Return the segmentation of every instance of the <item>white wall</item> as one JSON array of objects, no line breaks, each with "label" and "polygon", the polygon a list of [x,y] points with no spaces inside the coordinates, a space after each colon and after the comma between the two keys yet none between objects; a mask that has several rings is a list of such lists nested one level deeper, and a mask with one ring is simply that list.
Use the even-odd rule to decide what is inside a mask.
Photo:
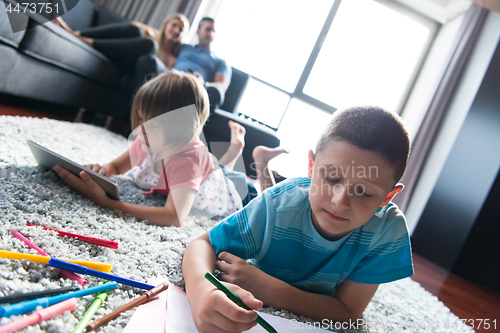
[{"label": "white wall", "polygon": [[465,14],[463,14],[441,27],[431,48],[420,73],[406,105],[401,115],[405,123],[410,134],[410,138],[413,140],[431,103],[433,97],[446,70],[446,66],[450,61],[452,54],[457,42],[457,36],[464,18]]},{"label": "white wall", "polygon": [[426,205],[457,136],[460,130],[475,97],[491,59],[500,39],[500,13],[494,12],[490,12],[482,29],[470,58],[451,103],[441,129],[433,146],[418,182],[415,188],[410,202],[405,213],[408,223],[408,227],[411,234],[415,228]]}]

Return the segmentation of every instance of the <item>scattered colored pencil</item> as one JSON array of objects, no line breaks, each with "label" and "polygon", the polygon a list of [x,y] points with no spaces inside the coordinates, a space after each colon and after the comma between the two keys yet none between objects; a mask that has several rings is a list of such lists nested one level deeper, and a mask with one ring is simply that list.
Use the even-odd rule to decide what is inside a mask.
[{"label": "scattered colored pencil", "polygon": [[59,236],[63,237],[66,236],[74,239],[92,244],[110,248],[114,249],[118,249],[118,243],[116,242],[111,241],[93,237],[85,236],[67,232],[54,229],[41,226],[31,223],[27,222],[26,225],[40,227],[46,230],[50,230],[55,231],[57,232]]},{"label": "scattered colored pencil", "polygon": [[[14,230],[11,234],[15,237],[22,241],[29,247],[37,251],[40,255],[50,257],[50,255],[45,252],[16,230]],[[83,287],[87,284],[87,281],[83,279],[76,274],[75,273],[64,270],[60,270],[61,275],[65,278],[68,278],[74,280]]]}]

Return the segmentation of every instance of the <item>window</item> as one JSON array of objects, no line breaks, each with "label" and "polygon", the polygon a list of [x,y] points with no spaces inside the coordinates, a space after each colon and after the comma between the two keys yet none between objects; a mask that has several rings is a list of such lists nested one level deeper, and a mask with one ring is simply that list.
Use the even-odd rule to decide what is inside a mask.
[{"label": "window", "polygon": [[287,178],[302,176],[307,176],[308,157],[308,150],[315,151],[315,147],[320,135],[323,131],[325,125],[329,120],[332,115],[303,101],[293,98],[289,105],[279,128],[277,134],[281,142],[281,146],[286,147],[290,150],[289,154],[279,156],[269,162],[269,166],[272,170],[276,170],[283,176]]},{"label": "window", "polygon": [[266,124],[273,128],[278,128],[279,125],[282,119],[283,113],[275,111],[277,110],[285,110],[290,100],[289,95],[282,91],[250,77],[244,94],[241,99],[238,109],[239,112],[255,119],[265,119]]},{"label": "window", "polygon": [[429,36],[429,28],[417,22],[400,13],[372,0],[343,1],[338,11],[305,86],[304,93],[338,109],[342,109],[350,106],[373,104],[381,106],[392,111],[397,111],[402,100],[424,50]]},{"label": "window", "polygon": [[[274,0],[234,1],[224,0],[221,5],[216,21],[216,35],[213,49],[233,66],[253,76],[240,103],[238,111],[275,128],[282,143],[294,149],[297,137],[310,139],[309,148],[314,150],[315,142],[312,138],[316,138],[322,130],[317,124],[325,124],[327,117],[337,109],[357,105],[376,104],[395,112],[401,111],[438,24],[422,17],[391,0]],[[281,159],[286,160],[286,171],[276,165],[277,170],[287,177],[305,175],[306,167],[300,172],[289,165],[299,165],[299,156],[292,153],[276,158],[276,164]],[[304,162],[308,156],[301,153],[300,160]]]},{"label": "window", "polygon": [[316,0],[312,1],[294,0],[255,0],[236,1],[228,0],[223,2],[216,19],[216,34],[213,45],[218,55],[227,60],[233,66],[255,77],[290,93],[293,92],[311,53],[329,10],[334,0]]}]

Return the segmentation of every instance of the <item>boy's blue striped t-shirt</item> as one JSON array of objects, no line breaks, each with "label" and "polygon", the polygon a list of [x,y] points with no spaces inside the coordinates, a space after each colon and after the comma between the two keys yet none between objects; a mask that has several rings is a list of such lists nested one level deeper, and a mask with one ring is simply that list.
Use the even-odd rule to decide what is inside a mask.
[{"label": "boy's blue striped t-shirt", "polygon": [[231,253],[243,259],[254,259],[252,264],[268,274],[302,290],[329,295],[333,295],[345,279],[364,284],[380,284],[411,276],[413,272],[410,242],[404,215],[395,204],[391,203],[379,209],[368,222],[337,241],[326,240],[317,232],[312,223],[309,199],[310,178],[296,178],[284,181],[266,191],[260,196],[254,199],[242,210],[230,216],[212,228],[209,233],[210,241],[217,254],[224,251]]}]

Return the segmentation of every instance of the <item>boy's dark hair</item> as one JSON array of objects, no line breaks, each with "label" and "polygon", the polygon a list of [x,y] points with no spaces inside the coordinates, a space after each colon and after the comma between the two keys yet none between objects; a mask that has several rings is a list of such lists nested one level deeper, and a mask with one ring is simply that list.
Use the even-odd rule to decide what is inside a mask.
[{"label": "boy's dark hair", "polygon": [[199,22],[198,28],[199,30],[202,26],[204,22],[208,21],[213,23],[214,24],[215,24],[214,19],[210,17],[203,17]]},{"label": "boy's dark hair", "polygon": [[335,112],[334,116],[321,136],[316,147],[316,154],[325,150],[327,145],[332,141],[344,141],[352,144],[360,148],[372,151],[378,153],[386,159],[395,168],[395,181],[398,182],[402,177],[405,171],[410,149],[410,141],[408,133],[400,117],[397,115],[377,106],[362,106],[360,107],[354,107]]}]

